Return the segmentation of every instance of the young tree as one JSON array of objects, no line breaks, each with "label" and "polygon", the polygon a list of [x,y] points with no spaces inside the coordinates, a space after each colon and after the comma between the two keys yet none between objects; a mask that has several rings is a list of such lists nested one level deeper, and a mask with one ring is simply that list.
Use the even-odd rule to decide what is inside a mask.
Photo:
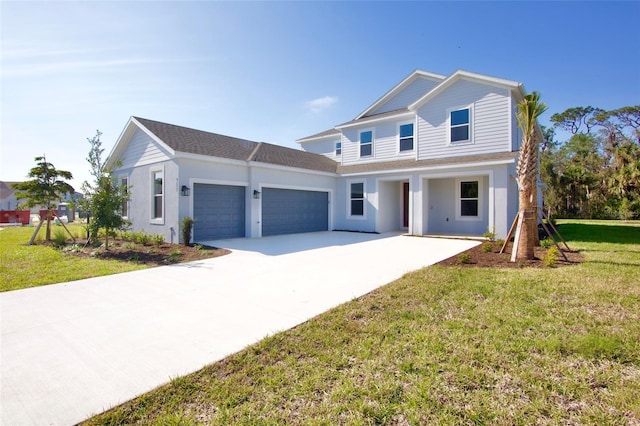
[{"label": "young tree", "polygon": [[115,230],[126,228],[129,223],[121,215],[122,206],[129,201],[129,188],[118,183],[117,178],[112,175],[112,170],[106,168],[105,163],[102,159],[103,151],[100,140],[101,132],[97,131],[93,138],[87,139],[91,147],[87,159],[90,165],[90,172],[94,179],[92,183],[86,181],[81,185],[85,196],[80,202],[81,207],[86,210],[89,216],[88,221],[89,237],[90,241],[97,241],[99,229],[105,229],[105,248],[108,249],[109,235]]},{"label": "young tree", "polygon": [[547,109],[546,105],[540,101],[540,94],[534,91],[526,96],[518,105],[517,118],[518,124],[523,133],[523,140],[517,165],[517,180],[519,192],[519,214],[522,219],[516,233],[517,244],[514,249],[515,260],[528,259],[534,259],[534,247],[537,240],[537,187],[539,140],[542,135],[538,134],[537,118]]},{"label": "young tree", "polygon": [[19,183],[13,185],[16,190],[15,196],[19,200],[26,200],[19,205],[30,208],[38,206],[45,207],[47,211],[46,220],[46,242],[51,240],[50,224],[51,218],[51,210],[56,207],[58,202],[63,198],[65,194],[74,192],[74,188],[64,180],[73,179],[71,171],[57,170],[52,163],[47,162],[45,155],[34,158],[37,163],[36,167],[32,168],[28,174],[29,180]]}]

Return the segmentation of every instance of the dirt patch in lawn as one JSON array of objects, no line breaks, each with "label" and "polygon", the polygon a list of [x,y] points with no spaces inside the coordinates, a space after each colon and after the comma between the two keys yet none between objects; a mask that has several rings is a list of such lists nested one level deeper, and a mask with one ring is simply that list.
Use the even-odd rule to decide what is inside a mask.
[{"label": "dirt patch in lawn", "polygon": [[501,245],[495,242],[484,242],[479,245],[472,248],[462,253],[439,262],[438,265],[445,266],[478,267],[501,268],[522,268],[526,267],[543,268],[569,266],[583,262],[583,256],[581,253],[564,249],[563,253],[567,256],[567,261],[560,253],[557,257],[557,261],[549,263],[547,260],[548,249],[541,247],[535,247],[534,251],[535,257],[533,260],[522,260],[514,262],[510,262],[512,245],[511,242],[506,248],[505,253],[499,253]]},{"label": "dirt patch in lawn", "polygon": [[92,246],[83,241],[79,241],[75,244],[59,247],[65,255],[89,258],[108,259],[147,265],[152,267],[193,261],[217,257],[229,254],[230,250],[202,245],[194,245],[188,246],[168,243],[144,245],[116,239],[109,242],[108,250],[103,246]]}]

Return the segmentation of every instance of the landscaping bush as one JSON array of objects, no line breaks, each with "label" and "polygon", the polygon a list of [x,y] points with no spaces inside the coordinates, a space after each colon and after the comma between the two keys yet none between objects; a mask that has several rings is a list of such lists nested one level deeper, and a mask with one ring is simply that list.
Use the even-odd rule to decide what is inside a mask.
[{"label": "landscaping bush", "polygon": [[487,253],[488,253],[492,252],[494,247],[492,242],[486,242],[482,244],[482,252]]},{"label": "landscaping bush", "polygon": [[182,221],[181,228],[181,232],[182,240],[184,245],[189,245],[191,240],[193,224],[194,224],[194,220],[190,217],[189,216],[185,216]]},{"label": "landscaping bush", "polygon": [[159,234],[154,234],[152,237],[153,243],[157,246],[159,246],[163,244],[164,242],[164,236]]},{"label": "landscaping bush", "polygon": [[554,246],[554,241],[550,238],[547,238],[540,240],[540,246],[547,249],[553,246]]},{"label": "landscaping bush", "polygon": [[547,251],[542,260],[546,267],[552,267],[556,265],[559,259],[560,255],[559,251],[556,247],[552,247],[547,250]]},{"label": "landscaping bush", "polygon": [[492,232],[492,230],[488,228],[486,232],[483,235],[483,237],[488,239],[491,241],[495,241],[496,234],[495,232],[495,228]]},{"label": "landscaping bush", "polygon": [[467,264],[471,263],[471,257],[469,253],[463,253],[458,256],[459,263]]},{"label": "landscaping bush", "polygon": [[52,239],[53,243],[58,247],[64,246],[66,242],[67,237],[65,232],[63,229],[57,228],[54,232]]}]

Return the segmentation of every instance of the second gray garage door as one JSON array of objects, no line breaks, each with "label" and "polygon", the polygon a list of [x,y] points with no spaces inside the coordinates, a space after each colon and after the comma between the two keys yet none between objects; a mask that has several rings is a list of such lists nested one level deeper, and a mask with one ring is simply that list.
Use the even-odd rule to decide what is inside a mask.
[{"label": "second gray garage door", "polygon": [[268,188],[263,188],[262,195],[262,236],[321,231],[328,231],[328,192],[295,190]]},{"label": "second gray garage door", "polygon": [[202,184],[194,184],[194,224],[193,237],[194,241],[231,238],[245,237],[245,187],[237,186]]}]

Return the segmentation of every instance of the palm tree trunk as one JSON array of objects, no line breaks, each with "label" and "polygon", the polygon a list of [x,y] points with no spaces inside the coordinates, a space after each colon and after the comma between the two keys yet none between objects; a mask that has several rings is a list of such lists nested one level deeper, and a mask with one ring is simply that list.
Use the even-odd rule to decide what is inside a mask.
[{"label": "palm tree trunk", "polygon": [[535,238],[532,229],[537,228],[536,219],[536,212],[532,202],[531,189],[530,185],[526,190],[519,191],[519,201],[520,211],[524,213],[522,227],[518,241],[518,245],[516,248],[516,260],[529,260],[534,258],[534,244]]}]

